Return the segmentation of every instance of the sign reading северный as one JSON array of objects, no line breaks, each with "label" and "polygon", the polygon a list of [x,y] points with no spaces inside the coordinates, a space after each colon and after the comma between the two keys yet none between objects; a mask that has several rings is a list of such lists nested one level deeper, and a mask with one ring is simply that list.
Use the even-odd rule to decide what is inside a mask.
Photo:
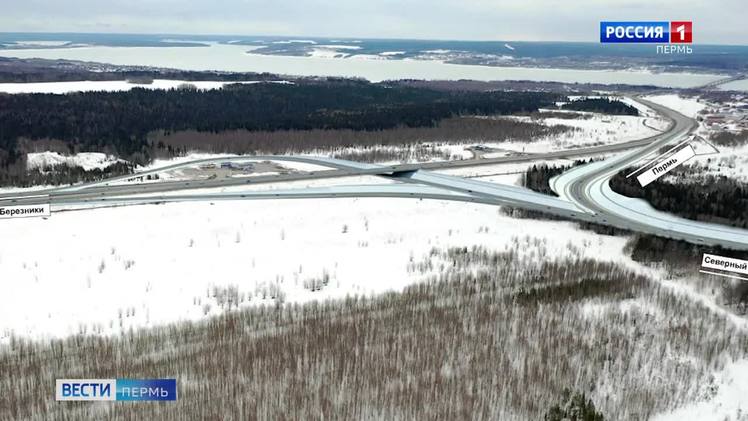
[{"label": "sign reading \u0441\u0435\u0432\u0435\u0440\u043d\u044b\u0439", "polygon": [[748,261],[739,259],[732,258],[709,254],[703,254],[702,267],[721,270],[736,273],[748,275]]}]

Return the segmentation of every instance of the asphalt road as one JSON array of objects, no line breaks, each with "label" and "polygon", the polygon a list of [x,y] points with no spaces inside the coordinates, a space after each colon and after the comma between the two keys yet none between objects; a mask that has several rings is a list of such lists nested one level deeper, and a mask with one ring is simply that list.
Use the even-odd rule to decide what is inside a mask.
[{"label": "asphalt road", "polygon": [[644,233],[682,240],[698,244],[718,245],[734,249],[748,249],[748,230],[689,220],[654,210],[650,207],[636,206],[627,198],[612,191],[609,186],[610,179],[617,173],[642,160],[649,155],[657,155],[657,151],[665,146],[677,143],[693,132],[698,126],[694,120],[666,107],[644,100],[638,100],[671,120],[673,124],[665,133],[653,137],[649,145],[633,151],[619,155],[599,163],[591,164],[573,169],[554,180],[553,187],[558,193],[584,209],[595,213],[597,218],[602,224]]},{"label": "asphalt road", "polygon": [[[228,161],[265,160],[295,162],[317,165],[328,168],[315,171],[237,178],[185,181],[148,182],[120,184],[134,177],[130,175],[92,183],[20,194],[0,195],[0,205],[11,205],[49,203],[54,206],[77,205],[97,205],[196,200],[251,200],[289,198],[380,197],[412,197],[506,205],[647,233],[699,243],[718,245],[738,249],[748,249],[748,231],[684,220],[673,223],[672,217],[666,221],[656,215],[642,215],[641,210],[627,208],[621,198],[615,198],[607,188],[609,179],[617,172],[640,160],[663,146],[682,138],[696,127],[695,121],[667,108],[644,100],[639,100],[672,121],[668,129],[654,136],[629,142],[545,153],[491,158],[384,166],[310,156],[265,156],[212,158],[173,165],[138,174],[137,177],[187,166]],[[479,166],[577,157],[635,149],[631,152],[619,155],[602,162],[576,168],[560,176],[567,180],[561,198],[544,195],[522,188],[433,173],[428,170]],[[339,186],[266,191],[250,190],[233,193],[204,193],[191,190],[240,186],[252,186],[260,184],[360,176],[362,175],[383,176],[402,183],[365,186]]]},{"label": "asphalt road", "polygon": [[[371,166],[367,168],[354,167],[342,161],[333,162],[315,157],[262,155],[237,157],[231,156],[198,160],[163,167],[132,175],[117,177],[97,182],[83,184],[67,187],[39,190],[32,193],[0,194],[0,205],[26,205],[50,202],[54,204],[58,198],[68,202],[73,199],[86,200],[115,196],[125,196],[199,189],[257,185],[261,184],[349,177],[365,175],[389,175],[418,170],[433,170],[528,162],[539,160],[563,159],[597,155],[627,150],[651,143],[652,137],[627,142],[543,153],[508,156],[504,157],[393,165],[389,166]],[[126,180],[190,166],[231,161],[246,161],[248,160],[266,160],[296,162],[320,165],[335,168],[317,171],[238,178],[184,181],[168,181],[121,184]],[[33,195],[50,195],[49,199],[29,197]]]}]

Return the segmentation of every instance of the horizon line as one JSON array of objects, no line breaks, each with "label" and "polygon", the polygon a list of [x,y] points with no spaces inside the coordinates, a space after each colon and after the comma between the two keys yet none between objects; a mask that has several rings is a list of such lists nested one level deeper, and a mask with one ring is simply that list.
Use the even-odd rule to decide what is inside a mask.
[{"label": "horizon line", "polygon": [[[286,35],[230,34],[208,33],[192,33],[146,32],[86,32],[64,31],[0,31],[0,35],[5,34],[62,34],[85,35],[135,35],[158,36],[171,36],[214,37],[244,37],[267,38],[302,38],[317,39],[366,40],[395,41],[428,41],[451,42],[504,42],[527,43],[565,43],[588,44],[600,44],[599,41],[550,40],[497,39],[457,39],[435,38],[384,37],[380,38],[374,37],[339,36],[321,35]],[[694,43],[691,45],[712,46],[743,47],[748,47],[748,44],[701,43]]]}]

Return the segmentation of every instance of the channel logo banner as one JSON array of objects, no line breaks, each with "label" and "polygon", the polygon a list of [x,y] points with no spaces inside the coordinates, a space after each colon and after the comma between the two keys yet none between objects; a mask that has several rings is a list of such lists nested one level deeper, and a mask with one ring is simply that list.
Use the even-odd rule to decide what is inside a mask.
[{"label": "channel logo banner", "polygon": [[161,379],[139,380],[117,379],[116,400],[119,401],[175,401],[177,398],[177,387],[175,379]]},{"label": "channel logo banner", "polygon": [[631,21],[600,21],[600,43],[654,43],[665,44],[670,42],[670,21],[643,21],[639,22]]},{"label": "channel logo banner", "polygon": [[56,401],[111,401],[115,400],[116,380],[112,379],[56,379]]},{"label": "channel logo banner", "polygon": [[177,401],[177,388],[176,379],[56,379],[56,401]]}]

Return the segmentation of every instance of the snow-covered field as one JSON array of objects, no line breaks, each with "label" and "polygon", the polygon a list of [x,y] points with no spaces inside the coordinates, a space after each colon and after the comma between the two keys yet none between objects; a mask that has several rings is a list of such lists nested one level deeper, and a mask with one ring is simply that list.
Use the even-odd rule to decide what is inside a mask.
[{"label": "snow-covered field", "polygon": [[[533,120],[529,117],[501,117],[527,121],[535,121],[550,126],[563,125],[575,128],[576,130],[530,142],[518,142],[484,143],[486,146],[506,149],[519,152],[538,153],[588,146],[618,143],[642,138],[655,135],[666,128],[666,122],[659,118],[647,116],[629,116],[605,115],[590,113],[581,113],[589,116],[589,118],[572,119],[556,118],[545,118]],[[491,158],[495,155],[490,153],[484,156]]]},{"label": "snow-covered field", "polygon": [[700,111],[706,108],[706,104],[700,102],[696,99],[691,97],[685,97],[674,94],[669,94],[667,95],[656,95],[643,97],[646,99],[661,105],[665,106],[681,113],[689,117],[695,118]]},{"label": "snow-covered field", "polygon": [[456,176],[472,178],[478,178],[482,181],[521,186],[523,175],[528,169],[535,165],[564,166],[573,164],[574,160],[561,159],[555,160],[539,160],[527,162],[481,166],[479,167],[469,167],[441,170],[435,171],[437,172]]},{"label": "snow-covered field", "polygon": [[[433,248],[483,246],[491,250],[516,250],[527,259],[561,259],[572,256],[619,262],[632,269],[663,279],[660,271],[638,265],[623,254],[626,238],[605,236],[578,230],[572,222],[519,220],[503,215],[494,206],[413,199],[317,199],[183,203],[121,207],[55,213],[50,219],[5,220],[0,227],[2,237],[14,240],[0,242],[0,286],[4,292],[0,315],[0,343],[8,341],[10,335],[35,338],[62,336],[78,332],[112,334],[133,328],[161,325],[181,320],[196,320],[238,307],[285,302],[299,302],[399,290],[424,278],[409,271],[408,264],[421,259]],[[747,364],[739,361],[716,375],[717,392],[714,399],[694,404],[680,419],[721,420],[739,406],[747,387],[736,371]],[[644,302],[623,301],[615,307],[591,302],[584,309],[591,318],[606,312],[650,312],[655,323],[659,316]],[[680,282],[662,279],[662,285],[705,304],[711,311],[726,314],[709,296]],[[734,323],[746,328],[745,320],[733,316]]]},{"label": "snow-covered field", "polygon": [[[80,331],[114,333],[132,327],[161,324],[184,319],[195,319],[222,311],[214,292],[233,287],[244,297],[243,305],[270,304],[273,295],[289,302],[398,290],[417,280],[405,270],[411,257],[422,257],[432,247],[483,245],[498,249],[510,248],[514,237],[545,236],[553,256],[561,257],[573,250],[583,250],[588,257],[619,260],[625,239],[578,232],[571,223],[540,221],[525,225],[501,214],[492,206],[409,199],[339,199],[329,200],[193,203],[135,206],[55,213],[50,219],[3,220],[1,237],[14,239],[0,243],[0,285],[5,292],[0,314],[0,337],[6,341],[11,333],[22,336],[64,335]],[[330,281],[320,292],[305,289],[304,284],[324,277],[327,273]]]},{"label": "snow-covered field", "polygon": [[200,90],[207,90],[220,89],[227,84],[236,83],[250,84],[259,82],[254,81],[242,82],[204,81],[194,81],[155,79],[150,84],[132,83],[123,80],[119,81],[82,81],[60,82],[20,83],[0,83],[0,92],[15,94],[24,93],[42,93],[63,94],[73,92],[105,91],[109,92],[128,91],[134,88],[154,89],[159,89],[163,90],[174,89],[186,84],[191,85]]},{"label": "snow-covered field", "polygon": [[710,155],[698,156],[689,161],[691,165],[697,165],[700,174],[708,174],[718,176],[725,176],[748,184],[748,145],[743,145],[738,147],[730,147],[718,146],[719,153]]},{"label": "snow-covered field", "polygon": [[[661,280],[664,274],[631,261],[624,253],[626,237],[610,237],[579,230],[572,222],[520,220],[503,215],[494,206],[413,199],[318,199],[173,203],[57,212],[49,219],[5,220],[0,226],[0,236],[14,240],[0,242],[0,287],[5,291],[0,309],[0,343],[8,341],[11,335],[26,337],[57,337],[79,332],[113,334],[133,328],[161,325],[181,320],[195,320],[240,307],[281,302],[299,302],[399,290],[424,278],[409,271],[407,266],[435,248],[483,246],[491,250],[518,250],[526,259],[584,257],[617,262]],[[662,420],[681,419],[718,420],[735,415],[747,390],[738,373],[745,372],[746,363],[740,360],[716,375],[717,393],[711,398],[670,414],[662,414]],[[468,176],[504,173],[483,178],[490,181],[516,183],[522,171],[534,163],[448,170],[453,174]],[[712,311],[725,314],[710,295],[675,280],[662,280],[663,285],[703,303]],[[614,306],[591,303],[585,309],[590,318],[605,312],[651,311],[646,302],[626,301]],[[255,188],[288,188],[310,185],[388,182],[377,177],[359,177],[355,179],[319,180]],[[745,321],[735,316],[732,320],[745,328]],[[175,162],[161,161],[158,166]]]},{"label": "snow-covered field", "polygon": [[715,375],[713,396],[705,396],[703,400],[697,401],[669,413],[657,415],[652,421],[704,421],[708,420],[721,421],[725,420],[736,421],[743,421],[748,419],[748,360],[740,360],[729,365]]},{"label": "snow-covered field", "polygon": [[64,164],[70,166],[78,166],[87,171],[95,169],[103,169],[119,161],[116,157],[102,153],[93,152],[87,153],[80,153],[70,156],[65,156],[55,152],[42,152],[38,153],[31,153],[27,154],[27,169],[43,169],[47,167]]},{"label": "snow-covered field", "polygon": [[[655,135],[667,128],[667,122],[656,116],[652,109],[639,105],[642,116],[622,116],[591,113],[576,113],[585,117],[577,119],[556,118],[532,118],[528,116],[511,116],[485,117],[533,122],[550,126],[564,125],[574,129],[558,135],[544,136],[531,141],[523,140],[495,141],[466,139],[460,143],[436,142],[423,143],[416,148],[412,146],[373,146],[365,149],[359,148],[347,148],[335,150],[335,154],[349,159],[358,155],[377,153],[384,155],[408,157],[408,161],[422,160],[437,161],[448,159],[470,159],[476,156],[467,148],[480,145],[488,149],[481,154],[486,158],[502,157],[515,153],[541,153],[583,147],[619,143]],[[331,151],[320,150],[311,152],[317,155],[326,155]],[[376,162],[387,164],[397,162],[388,160]],[[565,112],[557,110],[540,110],[544,111]]]},{"label": "snow-covered field", "polygon": [[[748,145],[732,147],[722,146],[717,146],[718,153],[713,153],[714,149],[710,145],[699,142],[694,142],[697,156],[690,160],[688,165],[695,167],[695,171],[700,175],[710,174],[711,175],[724,176],[744,182],[748,182]],[[666,106],[695,119],[699,113],[711,105],[693,97],[684,97],[676,95],[660,95],[646,98]],[[695,133],[708,140],[713,131],[722,129],[710,129],[702,123]],[[675,180],[671,176],[668,180]]]},{"label": "snow-covered field", "polygon": [[345,58],[349,57],[349,53],[341,52],[334,48],[325,48],[319,47],[321,48],[314,48],[308,52],[307,56],[315,58],[328,59]]},{"label": "snow-covered field", "polygon": [[[244,159],[238,160],[239,155],[233,154],[213,154],[197,152],[192,152],[184,156],[171,159],[155,159],[151,164],[137,168],[136,173],[132,177],[113,182],[113,184],[125,184],[133,182],[149,182],[138,178],[138,174],[157,174],[159,178],[151,182],[201,179],[205,177],[196,177],[194,170],[199,169],[202,164],[188,164],[193,161],[212,160],[212,164],[220,163],[222,158],[232,158],[232,162],[238,164],[251,162],[259,165],[259,170],[250,172],[246,174],[236,174],[232,176],[258,176],[274,174],[281,172],[309,172],[332,169],[330,167],[308,163],[268,159],[269,157],[248,156]],[[175,166],[179,167],[160,171],[164,168],[170,168]],[[318,154],[317,156],[324,156],[324,154]]]},{"label": "snow-covered field", "polygon": [[[309,151],[308,155],[323,156],[341,156],[347,159],[358,155],[376,152],[386,156],[401,156],[403,161],[412,162],[419,160],[426,161],[441,161],[447,159],[472,159],[476,155],[467,148],[471,146],[480,145],[493,149],[482,154],[485,158],[500,157],[515,153],[540,153],[595,145],[617,143],[653,135],[665,128],[665,122],[653,116],[648,108],[643,107],[643,117],[623,116],[612,116],[589,113],[583,113],[590,118],[578,119],[546,118],[535,120],[548,126],[561,125],[573,126],[575,130],[558,135],[548,136],[534,141],[480,142],[470,143],[470,139],[466,139],[464,143],[430,143],[417,146],[373,146],[369,148],[346,148],[331,150],[319,150]],[[88,153],[66,157],[50,152],[28,154],[30,168],[48,164],[65,162],[80,165],[87,169],[94,158],[98,158],[99,165],[116,162],[102,154]],[[191,152],[183,157],[156,160],[147,167],[138,168],[139,172],[152,170],[157,168],[196,160],[217,158],[225,156],[236,156],[229,154],[213,154],[198,152]],[[498,166],[492,173],[515,173],[486,178],[486,180],[516,184],[520,173],[537,161],[530,164],[504,165]],[[282,166],[295,171],[314,171],[326,168],[319,166],[299,163],[281,162]],[[169,173],[160,173],[160,180],[181,180],[180,170]],[[393,164],[402,161],[388,159],[376,161],[381,164]],[[528,120],[530,117],[498,117]],[[463,173],[476,175],[475,171],[468,170]],[[567,161],[559,161],[555,164],[566,165]],[[464,174],[459,171],[455,174]]]},{"label": "snow-covered field", "polygon": [[[196,320],[232,309],[234,300],[239,307],[282,302],[299,302],[397,290],[424,278],[408,271],[408,264],[425,256],[430,249],[479,245],[492,250],[518,249],[527,258],[587,257],[617,262],[661,280],[662,285],[702,303],[711,311],[726,315],[713,296],[681,279],[668,280],[662,271],[644,267],[630,260],[623,251],[627,238],[598,235],[567,222],[513,219],[492,206],[427,200],[373,199],[333,199],[195,202],[105,208],[58,212],[46,220],[33,218],[1,221],[0,240],[0,287],[4,292],[0,306],[0,343],[9,341],[11,335],[34,338],[63,336],[79,332],[113,334],[132,328],[160,325],[181,320]],[[644,117],[592,115],[589,119],[542,119],[543,123],[573,125],[578,131],[532,143],[506,142],[485,145],[515,152],[539,152],[629,140],[654,134],[665,125],[643,108]],[[739,419],[740,410],[746,410],[748,362],[739,360],[715,375],[716,391],[713,396],[657,418],[662,421]],[[517,185],[523,171],[538,162],[447,170],[446,173]],[[90,169],[109,165],[116,160],[103,154],[89,153],[68,157],[48,152],[29,155],[29,167],[36,168],[62,162]],[[606,312],[653,312],[646,302],[627,300],[613,305],[590,302],[585,308],[585,315],[595,318]],[[379,177],[355,177],[343,179],[305,181],[253,187],[257,189],[390,182]],[[691,115],[703,108],[701,103],[671,95],[652,99]],[[141,171],[193,160],[219,157],[211,154],[193,154],[179,159],[157,161]],[[438,145],[443,151],[466,158],[473,157],[464,145]],[[319,166],[282,162],[285,167],[301,171],[320,170]],[[745,319],[730,316],[735,324],[748,329]],[[748,163],[738,161],[731,165],[742,173]],[[550,164],[563,165],[571,161],[558,159]],[[240,186],[222,191],[239,191],[247,187]],[[653,313],[653,322],[663,316]]]}]

